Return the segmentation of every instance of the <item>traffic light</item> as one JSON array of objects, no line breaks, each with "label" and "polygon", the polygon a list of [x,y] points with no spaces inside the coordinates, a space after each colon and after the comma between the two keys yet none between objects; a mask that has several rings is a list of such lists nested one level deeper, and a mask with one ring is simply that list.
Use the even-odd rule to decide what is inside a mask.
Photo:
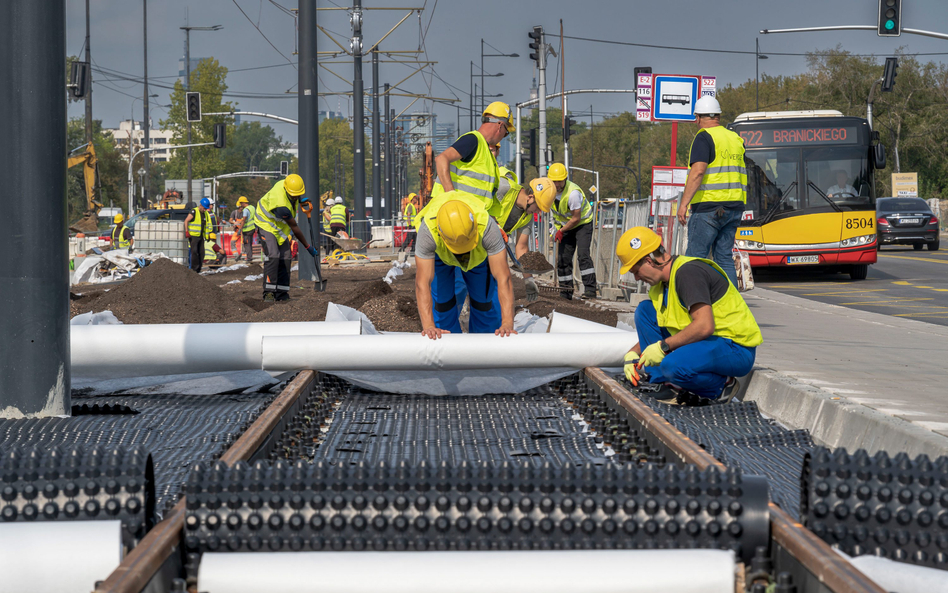
[{"label": "traffic light", "polygon": [[571,127],[577,123],[575,120],[569,117],[565,117],[565,124],[563,130],[563,134],[564,142],[568,142],[570,137],[571,137],[572,133]]},{"label": "traffic light", "polygon": [[886,59],[881,90],[884,92],[892,92],[894,85],[898,67],[898,58],[894,57],[886,58]]},{"label": "traffic light", "polygon": [[88,64],[85,62],[73,61],[71,65],[70,82],[67,86],[70,90],[72,97],[78,99],[84,98],[86,94],[86,87],[88,76]]},{"label": "traffic light", "polygon": [[878,36],[900,36],[901,28],[901,0],[879,0],[879,8],[878,31]]},{"label": "traffic light", "polygon": [[543,30],[542,26],[535,26],[532,32],[527,33],[531,40],[529,46],[532,51],[530,54],[530,58],[536,62],[538,66],[540,66],[543,52]]},{"label": "traffic light", "polygon": [[289,165],[289,161],[281,161],[280,164],[280,175],[284,177],[286,177],[289,173],[288,169]]},{"label": "traffic light", "polygon": [[214,144],[215,148],[223,149],[226,145],[226,124],[222,123],[218,123],[214,125]]},{"label": "traffic light", "polygon": [[186,92],[186,118],[188,122],[200,122],[202,118],[201,111],[201,97],[200,92]]},{"label": "traffic light", "polygon": [[638,83],[638,76],[645,74],[652,74],[652,67],[634,67],[634,75],[636,79],[636,86]]},{"label": "traffic light", "polygon": [[535,128],[529,130],[529,162],[531,166],[537,166],[537,129]]}]

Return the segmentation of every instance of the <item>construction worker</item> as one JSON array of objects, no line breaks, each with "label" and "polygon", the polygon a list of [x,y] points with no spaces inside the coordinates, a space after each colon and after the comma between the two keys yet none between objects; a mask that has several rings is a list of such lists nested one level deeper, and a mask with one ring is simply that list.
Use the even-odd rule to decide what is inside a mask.
[{"label": "construction worker", "polygon": [[205,244],[214,228],[210,212],[211,204],[209,198],[202,198],[199,203],[188,215],[185,220],[185,236],[189,243],[189,265],[192,270],[199,273],[202,269],[205,252]]},{"label": "construction worker", "polygon": [[[548,178],[536,178],[527,185],[521,186],[515,182],[510,182],[508,177],[501,176],[499,195],[503,196],[498,206],[489,212],[498,223],[506,237],[516,232],[515,245],[515,254],[518,259],[529,251],[529,229],[534,219],[534,214],[540,211],[540,203],[546,204],[548,209],[555,196],[555,187]],[[537,285],[531,274],[523,272],[527,301],[534,301],[539,296]]]},{"label": "construction worker", "polygon": [[414,220],[418,213],[418,197],[416,193],[410,193],[403,213],[406,230],[406,237],[401,247],[400,251],[410,251],[414,246],[416,239],[416,231],[414,227]]},{"label": "construction worker", "polygon": [[[330,197],[326,199],[322,213],[322,231],[324,235],[330,235],[332,231],[330,226],[331,216],[331,208],[335,203],[335,199]],[[332,240],[325,236],[323,238],[323,243],[327,250],[327,252],[331,248]]]},{"label": "construction worker", "polygon": [[226,255],[221,247],[217,243],[217,234],[212,232],[205,243],[205,260],[208,262],[212,262],[218,266],[226,262]]},{"label": "construction worker", "polygon": [[[238,210],[238,214],[236,218],[235,230],[240,238],[241,251],[246,254],[247,262],[252,264],[253,258],[253,254],[252,250],[253,242],[253,237],[256,231],[255,216],[255,208],[245,196],[241,196],[236,203]],[[239,254],[237,261],[240,261],[241,257]]]},{"label": "construction worker", "polygon": [[453,145],[436,157],[435,164],[438,180],[433,186],[431,197],[437,197],[442,193],[456,190],[465,192],[482,200],[485,208],[489,208],[496,199],[499,180],[497,161],[490,148],[516,129],[512,121],[510,107],[504,102],[492,102],[483,112],[479,129],[460,136]]},{"label": "construction worker", "polygon": [[134,238],[130,229],[124,226],[124,215],[120,212],[114,216],[113,221],[115,225],[111,234],[111,239],[112,249],[126,249],[132,251],[134,243]]},{"label": "construction worker", "polygon": [[332,235],[339,237],[341,231],[343,234],[342,238],[347,238],[347,222],[348,214],[346,206],[344,205],[342,197],[337,196],[334,200],[334,203],[330,210],[330,226]]},{"label": "construction worker", "polygon": [[625,357],[625,375],[635,385],[639,384],[638,369],[648,369],[650,383],[669,383],[656,395],[660,402],[676,405],[704,405],[716,401],[726,403],[737,388],[736,378],[748,374],[753,367],[757,346],[763,342],[759,327],[744,300],[721,268],[711,260],[686,256],[673,256],[665,252],[658,235],[646,227],[634,227],[621,235],[615,251],[621,263],[620,274],[632,272],[635,278],[650,284],[649,299],[637,305],[634,316],[638,342]]},{"label": "construction worker", "polygon": [[[563,163],[553,163],[549,168],[548,177],[554,184],[556,193],[553,204],[544,211],[552,211],[556,232],[554,238],[559,244],[557,260],[557,274],[560,287],[571,288],[573,283],[573,254],[578,250],[579,273],[584,286],[584,291],[579,297],[584,299],[595,298],[598,289],[595,273],[595,266],[590,254],[590,249],[593,231],[594,210],[580,187],[567,179],[567,171]],[[569,300],[572,296],[572,291],[562,291],[561,296]],[[542,210],[545,205],[540,204]]]},{"label": "construction worker", "polygon": [[689,204],[691,209],[691,219],[688,223],[688,243],[686,253],[689,257],[710,257],[724,270],[732,284],[738,284],[732,256],[735,235],[746,205],[747,176],[744,157],[745,150],[742,136],[720,125],[721,106],[715,97],[704,96],[696,102],[694,110],[699,128],[692,145],[689,160],[690,168],[677,217],[680,224],[685,225]]},{"label": "construction worker", "polygon": [[268,302],[289,300],[290,267],[292,262],[291,233],[312,257],[317,257],[317,251],[304,236],[295,219],[298,204],[307,201],[303,179],[297,174],[290,174],[284,179],[277,182],[259,201],[255,210],[255,222],[259,239],[263,252],[264,269],[263,288],[263,300]]},{"label": "construction worker", "polygon": [[422,334],[436,340],[446,333],[460,333],[459,312],[461,305],[456,299],[455,270],[459,268],[468,291],[471,305],[469,327],[471,333],[494,333],[500,337],[517,333],[513,329],[513,288],[502,235],[499,227],[484,208],[480,200],[463,192],[451,191],[434,198],[416,220],[418,231],[418,243],[415,253],[416,275],[415,284],[418,312],[423,327]]},{"label": "construction worker", "polygon": [[[500,143],[496,143],[489,148],[491,148],[491,152],[498,163],[498,170],[500,179],[506,178],[513,183],[518,183],[518,177],[514,172],[502,165],[500,163],[498,159],[500,147]],[[502,194],[498,190],[498,196]]]}]

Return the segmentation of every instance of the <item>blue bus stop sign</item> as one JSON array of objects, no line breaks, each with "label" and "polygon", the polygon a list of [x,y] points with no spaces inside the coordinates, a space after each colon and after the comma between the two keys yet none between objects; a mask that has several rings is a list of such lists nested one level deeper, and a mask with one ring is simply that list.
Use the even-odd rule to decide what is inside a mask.
[{"label": "blue bus stop sign", "polygon": [[652,96],[653,110],[653,121],[694,121],[694,106],[699,94],[700,77],[694,76],[667,75],[654,75]]}]

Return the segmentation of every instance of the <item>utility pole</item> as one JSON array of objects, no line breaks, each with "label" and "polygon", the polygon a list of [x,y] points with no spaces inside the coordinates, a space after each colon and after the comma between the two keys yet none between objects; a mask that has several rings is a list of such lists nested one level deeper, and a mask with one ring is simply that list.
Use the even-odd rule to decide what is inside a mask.
[{"label": "utility pole", "polygon": [[386,199],[384,209],[382,205],[383,199],[381,188],[381,149],[380,126],[379,95],[379,66],[378,49],[377,45],[372,53],[373,86],[372,93],[373,101],[372,105],[373,155],[373,177],[372,181],[373,193],[373,208],[375,217],[384,221],[389,217],[386,211],[391,206]]},{"label": "utility pole", "polygon": [[[318,138],[319,126],[317,97],[318,92],[316,40],[317,34],[317,0],[300,0],[298,17],[299,35],[298,74],[298,121],[299,173],[303,180],[307,196],[315,208],[319,207],[318,199],[321,193],[319,170],[319,155]],[[316,281],[316,264],[313,258],[302,255],[299,259],[299,278]],[[311,237],[308,218],[300,212],[297,221],[305,237]],[[318,212],[313,222],[319,227],[317,222],[322,213]]]},{"label": "utility pole", "polygon": [[532,31],[528,34],[532,41],[529,45],[533,52],[529,57],[536,62],[539,74],[538,79],[538,148],[539,152],[538,165],[538,173],[541,177],[546,175],[547,157],[546,103],[546,54],[549,49],[545,42],[545,36],[542,26],[534,26]]},{"label": "utility pole", "polygon": [[[150,142],[149,97],[148,75],[147,42],[147,0],[143,0],[143,22],[144,70],[143,123],[144,133],[143,148],[149,148]],[[149,177],[150,169],[150,153],[145,153],[143,168],[144,170],[144,175],[141,181],[143,199],[140,205],[141,210],[146,207],[147,199],[147,193],[146,189]]]},{"label": "utility pole", "polygon": [[[189,208],[193,202],[192,189],[192,149],[189,147],[187,153],[187,198],[186,202]],[[186,73],[185,90],[190,92],[190,50],[189,43],[190,27],[185,27],[186,38],[185,47],[185,69]],[[189,146],[192,143],[192,135],[191,122],[187,120],[186,127],[186,142]]]},{"label": "utility pole", "polygon": [[[365,221],[365,172],[364,121],[364,93],[362,63],[362,20],[363,16],[361,0],[353,0],[353,11],[350,19],[353,35],[350,41],[354,67],[353,76],[353,113],[354,153],[353,157],[354,173],[353,178],[354,184],[353,193],[354,221]],[[361,228],[362,234],[366,234],[366,228]],[[369,237],[360,236],[364,241]]]},{"label": "utility pole", "polygon": [[[86,142],[91,144],[93,136],[92,101],[92,76],[91,59],[90,36],[90,0],[85,0],[86,29],[85,44],[85,61],[87,64],[87,73],[88,78],[85,90],[85,128]],[[147,86],[145,94],[147,95]]]},{"label": "utility pole", "polygon": [[392,149],[393,141],[392,131],[393,119],[393,113],[390,108],[390,84],[384,83],[384,109],[386,121],[385,126],[385,158],[384,163],[385,173],[385,195],[387,203],[393,204],[394,196],[391,185],[392,177],[392,167],[393,153]]}]

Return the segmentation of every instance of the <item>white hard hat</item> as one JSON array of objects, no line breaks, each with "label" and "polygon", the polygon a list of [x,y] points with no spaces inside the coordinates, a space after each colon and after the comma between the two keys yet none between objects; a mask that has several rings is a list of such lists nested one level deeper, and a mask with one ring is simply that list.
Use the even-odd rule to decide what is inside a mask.
[{"label": "white hard hat", "polygon": [[343,202],[343,198],[339,196],[338,195],[335,199],[334,203],[337,204],[342,204]]},{"label": "white hard hat", "polygon": [[711,96],[703,96],[695,103],[694,114],[699,115],[721,114],[722,110],[720,105],[716,98]]}]

